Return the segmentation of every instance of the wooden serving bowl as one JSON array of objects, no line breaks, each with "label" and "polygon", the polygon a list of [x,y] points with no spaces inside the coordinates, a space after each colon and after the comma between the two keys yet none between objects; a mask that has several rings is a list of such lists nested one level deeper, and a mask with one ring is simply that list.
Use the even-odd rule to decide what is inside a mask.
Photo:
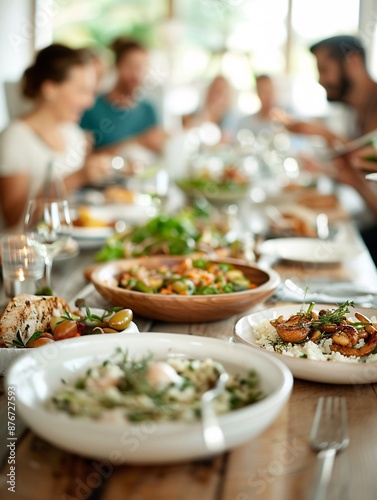
[{"label": "wooden serving bowl", "polygon": [[233,259],[210,259],[211,262],[228,262],[233,264],[235,268],[240,269],[249,280],[258,284],[256,288],[244,291],[231,293],[208,295],[194,295],[190,296],[176,295],[168,295],[145,293],[123,289],[118,286],[118,278],[121,273],[136,265],[142,265],[149,269],[157,268],[163,265],[171,266],[182,262],[185,257],[163,256],[156,256],[115,261],[98,266],[91,275],[91,279],[95,287],[102,296],[113,304],[129,308],[136,314],[152,319],[170,322],[201,322],[219,320],[245,311],[266,299],[272,295],[280,282],[280,276],[273,270],[263,270],[257,266],[238,263]]}]

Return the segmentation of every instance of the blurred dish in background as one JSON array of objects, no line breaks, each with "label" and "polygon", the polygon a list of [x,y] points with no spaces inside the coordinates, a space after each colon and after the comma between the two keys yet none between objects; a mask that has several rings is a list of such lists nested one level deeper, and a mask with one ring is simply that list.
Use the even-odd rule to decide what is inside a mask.
[{"label": "blurred dish in background", "polygon": [[224,146],[218,146],[214,148],[205,147],[206,149],[198,151],[190,157],[187,174],[176,180],[177,185],[191,198],[205,197],[209,201],[216,204],[231,203],[236,203],[248,193],[250,185],[250,177],[244,167],[244,158],[237,149]]},{"label": "blurred dish in background", "polygon": [[236,202],[245,197],[249,190],[250,182],[246,175],[241,170],[233,166],[227,166],[222,171],[215,174],[207,170],[203,170],[199,175],[177,180],[177,184],[188,196],[192,197],[203,196],[211,202]]},{"label": "blurred dish in background", "polygon": [[271,206],[266,206],[266,214],[269,220],[269,231],[272,236],[294,236],[317,237],[317,214],[311,210],[295,204],[290,205],[283,205],[278,208]]},{"label": "blurred dish in background", "polygon": [[[225,216],[220,219],[201,212],[197,209],[188,208],[183,210],[175,216],[162,213],[145,224],[141,224],[128,228],[123,232],[115,234],[109,238],[104,246],[96,256],[96,261],[101,262],[117,259],[147,255],[187,255],[195,252],[220,257],[245,258],[245,246],[241,238],[237,239],[236,235],[232,238],[231,229]],[[254,245],[252,240],[249,245]]]},{"label": "blurred dish in background", "polygon": [[157,214],[158,208],[152,204],[150,197],[148,203],[132,204],[112,204],[95,207],[87,206],[78,208],[73,214],[73,229],[72,233],[73,237],[79,244],[80,248],[86,249],[95,248],[99,248],[110,235],[116,230],[122,231],[129,225],[140,224],[145,222]]},{"label": "blurred dish in background", "polygon": [[119,203],[132,204],[136,202],[138,197],[134,191],[118,185],[112,185],[105,188],[103,192],[103,195],[106,201],[110,203]]},{"label": "blurred dish in background", "polygon": [[290,262],[296,262],[334,265],[353,258],[359,255],[363,250],[349,242],[349,243],[326,241],[315,238],[278,238],[276,239],[266,240],[259,245],[258,252],[261,254]]},{"label": "blurred dish in background", "polygon": [[271,205],[275,205],[280,211],[287,205],[296,205],[299,213],[303,208],[310,209],[316,216],[320,213],[326,213],[330,223],[341,220],[347,219],[349,215],[345,208],[344,209],[335,193],[322,193],[317,188],[310,186],[299,185],[295,183],[290,183],[282,189],[282,190],[279,194],[267,196],[265,201]]}]

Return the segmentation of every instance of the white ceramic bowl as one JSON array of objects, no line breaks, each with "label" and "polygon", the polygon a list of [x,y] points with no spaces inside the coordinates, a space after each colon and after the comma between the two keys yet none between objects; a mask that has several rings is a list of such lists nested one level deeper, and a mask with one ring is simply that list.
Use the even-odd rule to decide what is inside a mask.
[{"label": "white ceramic bowl", "polygon": [[[0,348],[0,374],[4,375],[12,362],[14,360],[21,355],[30,352],[31,349],[27,348]],[[119,334],[138,333],[139,331],[137,325],[132,321],[127,328],[119,332]],[[101,316],[105,311],[104,309],[94,308],[89,308],[93,315],[94,314]],[[112,334],[106,334],[107,336]],[[72,340],[77,340],[76,338]]]},{"label": "white ceramic bowl", "polygon": [[222,363],[229,372],[240,373],[255,369],[260,376],[262,390],[267,397],[251,406],[219,416],[219,421],[224,433],[227,449],[237,446],[261,433],[278,415],[290,396],[293,380],[290,371],[281,363],[269,355],[251,350],[242,345],[230,344],[218,339],[178,334],[148,333],[136,335],[97,337],[66,340],[36,349],[14,362],[7,375],[7,385],[16,387],[16,395],[19,415],[38,434],[48,441],[66,450],[85,456],[114,463],[163,463],[194,459],[210,455],[204,444],[201,422],[187,423],[172,422],[131,424],[127,422],[107,424],[75,418],[47,410],[44,404],[62,384],[61,379],[68,381],[75,379],[89,367],[100,363],[109,358],[117,347],[127,350],[131,357],[139,357],[153,352],[154,359],[165,359],[168,354],[176,353],[185,357],[204,359],[210,357]]}]

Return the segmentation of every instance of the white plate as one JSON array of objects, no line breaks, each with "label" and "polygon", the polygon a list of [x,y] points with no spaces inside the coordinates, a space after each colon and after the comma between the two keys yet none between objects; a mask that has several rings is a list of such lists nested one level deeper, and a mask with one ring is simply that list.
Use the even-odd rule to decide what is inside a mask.
[{"label": "white plate", "polygon": [[[253,328],[265,319],[272,320],[283,314],[286,318],[296,313],[300,309],[300,305],[289,305],[267,309],[241,318],[237,323],[235,329],[235,340],[250,346],[259,352],[263,352],[267,353],[271,356],[284,362],[292,372],[296,378],[317,382],[337,384],[364,384],[377,382],[377,363],[353,363],[349,362],[321,361],[292,357],[275,352],[265,350],[257,344],[253,332]],[[373,316],[377,316],[377,310],[358,307],[354,309],[350,308],[352,317],[352,311],[359,312],[369,317]],[[316,304],[315,309],[327,308],[332,306],[321,304]]]},{"label": "white plate", "polygon": [[77,241],[84,240],[95,240],[99,239],[101,241],[109,236],[114,232],[114,228],[110,227],[78,227],[74,226],[72,229],[72,235]]},{"label": "white plate", "polygon": [[336,264],[354,258],[363,251],[357,247],[352,245],[352,242],[344,243],[322,240],[314,238],[278,238],[264,241],[259,247],[258,250],[261,254],[294,262],[302,262],[324,264]]},{"label": "white plate", "polygon": [[[107,224],[112,224],[118,221],[124,221],[126,224],[133,225],[146,223],[149,219],[157,215],[158,209],[149,203],[145,202],[141,202],[132,205],[122,204],[112,204],[95,207],[86,207],[90,215],[93,218]],[[80,227],[74,226],[72,232],[73,238],[78,241],[80,248],[85,249],[97,248],[114,232],[114,228],[109,226],[101,227]]]},{"label": "white plate", "polygon": [[[145,422],[138,425],[126,422],[111,424],[75,418],[47,410],[44,405],[54,392],[63,385],[60,379],[72,380],[92,366],[102,363],[119,347],[127,351],[132,358],[142,357],[152,352],[154,359],[165,359],[172,352],[185,357],[204,359],[211,357],[224,365],[229,372],[240,373],[255,369],[260,376],[261,389],[267,397],[255,404],[220,416],[219,421],[224,433],[227,449],[240,445],[263,431],[279,414],[291,393],[293,381],[291,373],[284,365],[267,354],[254,352],[242,345],[230,344],[218,339],[187,335],[155,332],[137,335],[121,336],[109,335],[107,339],[100,337],[69,339],[36,349],[16,361],[10,368],[7,378],[8,385],[16,387],[17,410],[24,421],[38,434],[48,441],[66,450],[85,456],[114,463],[128,462],[133,463],[164,463],[196,459],[210,455],[203,441],[201,422],[186,423],[174,422],[159,423]],[[135,445],[135,437],[140,436]]]},{"label": "white plate", "polygon": [[[0,375],[5,374],[11,363],[15,359],[24,354],[29,352],[34,349],[26,348],[0,348]],[[125,330],[119,332],[119,334],[138,333],[139,331],[138,326],[132,321]],[[90,308],[90,311],[94,314],[101,315],[104,313],[104,309],[94,308]],[[71,339],[75,341],[78,339]],[[106,334],[106,336],[112,334]],[[35,349],[40,349],[40,347]]]}]

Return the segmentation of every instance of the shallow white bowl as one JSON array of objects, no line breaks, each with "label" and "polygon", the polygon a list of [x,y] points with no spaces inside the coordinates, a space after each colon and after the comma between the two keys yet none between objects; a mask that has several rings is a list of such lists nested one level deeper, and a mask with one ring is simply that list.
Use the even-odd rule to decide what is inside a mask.
[{"label": "shallow white bowl", "polygon": [[44,404],[62,384],[61,379],[68,381],[75,379],[89,367],[100,363],[109,358],[118,346],[127,351],[131,357],[138,357],[153,353],[155,359],[165,359],[168,354],[176,353],[185,357],[204,359],[210,357],[222,363],[229,372],[244,373],[254,368],[260,376],[262,390],[267,397],[253,405],[220,416],[219,421],[225,436],[227,450],[247,441],[263,431],[278,415],[289,398],[293,382],[291,373],[283,364],[266,354],[253,351],[244,346],[227,343],[217,339],[177,334],[147,333],[137,335],[82,338],[62,341],[37,349],[18,359],[10,368],[7,378],[8,385],[15,386],[19,414],[34,431],[48,441],[68,451],[100,460],[107,460],[113,463],[163,463],[195,459],[210,455],[203,441],[201,423],[154,423],[149,421],[138,425],[127,423],[107,424],[75,418],[47,410]]},{"label": "shallow white bowl", "polygon": [[[280,360],[286,364],[296,378],[317,382],[337,384],[365,384],[377,382],[377,363],[367,363],[326,361],[314,360],[292,357],[276,352],[266,350],[257,344],[254,335],[254,329],[261,321],[275,319],[281,315],[287,318],[292,315],[297,313],[300,308],[299,304],[271,308],[245,316],[238,321],[235,327],[235,340],[251,347],[259,353],[266,353],[272,357]],[[356,311],[360,312],[368,317],[377,316],[377,310],[367,308],[358,307],[354,308],[350,308],[350,316],[353,316]],[[315,304],[315,310],[319,309],[333,307],[337,307],[323,304]]]},{"label": "shallow white bowl", "polygon": [[[5,374],[7,370],[12,362],[14,360],[21,355],[30,352],[31,348],[11,348],[0,348],[0,375]],[[119,332],[119,334],[138,333],[139,331],[137,325],[132,321],[127,328]],[[101,316],[105,310],[97,308],[90,308],[91,314],[96,314]],[[105,334],[108,335],[113,335],[111,334]],[[92,335],[88,337],[93,337]],[[74,341],[78,339],[73,339]]]}]

